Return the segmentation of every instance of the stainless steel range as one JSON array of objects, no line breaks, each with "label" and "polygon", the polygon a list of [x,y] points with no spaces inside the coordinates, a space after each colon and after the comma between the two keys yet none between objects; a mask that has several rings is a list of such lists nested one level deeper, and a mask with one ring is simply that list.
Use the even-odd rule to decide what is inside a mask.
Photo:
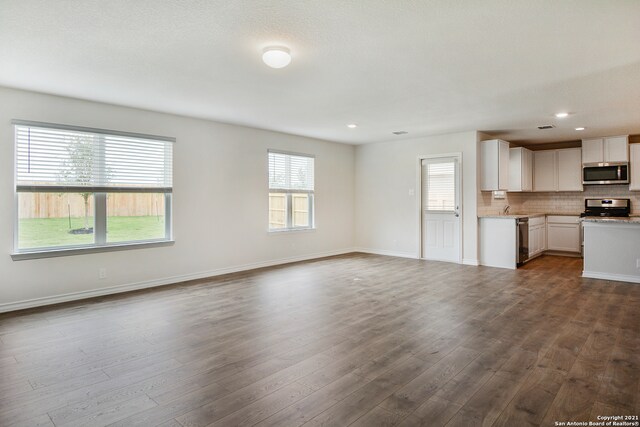
[{"label": "stainless steel range", "polygon": [[585,199],[585,211],[579,216],[584,217],[594,216],[603,217],[629,217],[631,210],[631,204],[630,199]]}]

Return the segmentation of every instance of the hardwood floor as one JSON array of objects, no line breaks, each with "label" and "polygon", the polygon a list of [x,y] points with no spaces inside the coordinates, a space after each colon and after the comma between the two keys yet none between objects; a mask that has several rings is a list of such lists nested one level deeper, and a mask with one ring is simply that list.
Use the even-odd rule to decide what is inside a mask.
[{"label": "hardwood floor", "polygon": [[353,254],[15,313],[0,315],[0,426],[38,426],[301,426],[393,426],[490,426],[554,425],[554,421],[596,421],[597,415],[639,415],[640,406],[640,285],[580,278],[581,259],[544,256],[516,271],[359,254]]}]

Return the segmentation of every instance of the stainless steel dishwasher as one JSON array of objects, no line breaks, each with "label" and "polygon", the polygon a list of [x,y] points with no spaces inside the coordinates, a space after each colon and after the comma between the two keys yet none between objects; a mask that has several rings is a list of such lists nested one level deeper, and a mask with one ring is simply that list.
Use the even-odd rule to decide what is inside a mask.
[{"label": "stainless steel dishwasher", "polygon": [[523,218],[516,218],[516,246],[517,262],[517,266],[521,266],[528,260],[529,256],[529,217]]}]

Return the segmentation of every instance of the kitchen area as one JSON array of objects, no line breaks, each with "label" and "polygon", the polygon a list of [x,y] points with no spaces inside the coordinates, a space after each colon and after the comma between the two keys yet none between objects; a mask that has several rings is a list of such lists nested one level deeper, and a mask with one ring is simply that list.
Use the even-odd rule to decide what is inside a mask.
[{"label": "kitchen area", "polygon": [[519,146],[497,138],[480,142],[480,191],[478,199],[480,265],[515,269],[543,255],[556,255],[583,259],[582,277],[586,277],[640,283],[640,137],[623,135],[548,144],[535,144]]}]

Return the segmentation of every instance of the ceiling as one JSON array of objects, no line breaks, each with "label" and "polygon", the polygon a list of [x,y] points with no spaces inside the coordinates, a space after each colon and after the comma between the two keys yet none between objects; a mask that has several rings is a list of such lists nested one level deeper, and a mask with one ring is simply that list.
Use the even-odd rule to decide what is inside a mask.
[{"label": "ceiling", "polygon": [[[248,0],[86,0],[80,1],[0,0],[0,85],[197,117],[355,144],[471,130],[479,130],[515,142],[543,142],[573,140],[588,136],[640,133],[640,0],[487,0],[483,1],[371,0],[350,1]],[[286,68],[277,70],[266,67],[260,57],[263,47],[280,43],[290,48],[294,61]],[[534,128],[542,124],[554,124],[557,128],[543,131]],[[561,121],[553,115],[562,110],[572,114]],[[392,131],[408,131],[407,136],[393,136]],[[347,129],[347,123],[358,123],[358,129]],[[576,126],[586,126],[585,132],[574,131]]]}]

